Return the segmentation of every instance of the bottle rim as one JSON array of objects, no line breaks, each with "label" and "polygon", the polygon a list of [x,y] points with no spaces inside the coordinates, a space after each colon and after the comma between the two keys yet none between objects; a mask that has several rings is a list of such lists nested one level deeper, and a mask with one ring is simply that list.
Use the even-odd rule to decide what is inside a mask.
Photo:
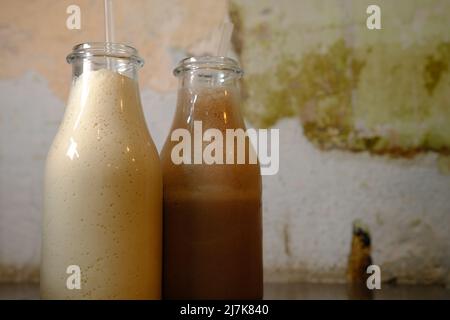
[{"label": "bottle rim", "polygon": [[88,42],[84,43],[81,43],[74,46],[71,53],[65,58],[70,65],[75,60],[81,58],[81,59],[93,57],[107,57],[123,59],[128,59],[136,63],[139,67],[143,67],[144,61],[138,54],[138,51],[134,47],[120,43],[102,42]]},{"label": "bottle rim", "polygon": [[178,76],[185,72],[190,71],[208,69],[222,71],[229,71],[235,73],[239,77],[243,76],[243,71],[237,61],[233,59],[228,57],[218,56],[206,56],[196,57],[192,56],[181,60],[173,71],[174,76]]}]

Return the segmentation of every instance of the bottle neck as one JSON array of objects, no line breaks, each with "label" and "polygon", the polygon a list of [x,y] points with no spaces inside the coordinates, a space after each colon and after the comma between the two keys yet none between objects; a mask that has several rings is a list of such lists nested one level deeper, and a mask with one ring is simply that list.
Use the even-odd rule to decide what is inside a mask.
[{"label": "bottle neck", "polygon": [[232,88],[239,90],[239,77],[235,73],[224,70],[220,70],[206,69],[204,70],[189,70],[179,74],[178,76],[179,82],[179,88],[188,88],[209,89],[224,90]]},{"label": "bottle neck", "polygon": [[245,127],[240,111],[240,101],[239,78],[232,72],[221,70],[209,70],[194,70],[186,71],[178,75],[179,79],[179,86],[177,104],[177,109],[174,121],[174,127],[182,127],[193,130],[195,121],[201,121],[204,130],[211,128],[222,130]]},{"label": "bottle neck", "polygon": [[105,69],[110,71],[127,77],[137,82],[138,78],[138,66],[133,62],[122,59],[104,57],[100,58],[88,58],[78,59],[72,63],[72,77],[74,81],[82,75],[89,73],[94,71],[105,70]]},{"label": "bottle neck", "polygon": [[[113,51],[109,44],[101,43],[99,44],[84,44],[75,47],[73,51],[67,58],[68,62],[72,64],[73,70],[73,80],[62,127],[70,128],[71,132],[89,132],[94,137],[101,138],[101,134],[108,128],[114,127],[115,132],[132,127],[141,128],[146,128],[137,81],[137,70],[142,65],[135,54],[135,49],[121,45],[110,45],[118,47]],[[120,51],[122,47],[124,52]]]},{"label": "bottle neck", "polygon": [[75,79],[88,72],[106,69],[127,77],[133,80],[137,81],[137,72],[144,62],[138,55],[137,50],[132,47],[123,44],[115,43],[107,43],[99,42],[97,43],[86,43],[80,44],[74,47],[72,52],[67,57],[68,63],[72,64],[73,78]]}]

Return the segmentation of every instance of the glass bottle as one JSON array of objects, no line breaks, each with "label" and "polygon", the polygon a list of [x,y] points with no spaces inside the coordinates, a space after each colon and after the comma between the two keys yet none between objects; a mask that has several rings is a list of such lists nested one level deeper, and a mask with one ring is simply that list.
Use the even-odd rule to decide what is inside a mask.
[{"label": "glass bottle", "polygon": [[64,117],[47,157],[45,179],[41,276],[41,297],[52,299],[159,299],[161,294],[162,244],[162,178],[159,158],[144,119],[137,79],[137,71],[144,64],[135,49],[122,44],[104,43],[86,43],[75,46],[66,59],[73,66],[73,81]]},{"label": "glass bottle", "polygon": [[[242,72],[236,61],[222,57],[199,57],[183,59],[173,72],[179,79],[177,107],[170,133],[161,153],[163,172],[164,257],[163,262],[163,297],[171,299],[259,299],[263,296],[262,268],[261,176],[258,162],[249,163],[250,156],[255,154],[247,136],[245,140],[245,148],[239,147],[236,138],[234,146],[228,148],[227,130],[246,129],[239,109],[240,105],[239,82]],[[212,161],[206,157],[210,143],[220,138],[216,135],[222,135],[222,148],[210,153],[219,157]],[[191,138],[184,150],[180,151],[181,136]],[[209,129],[215,130],[216,136],[201,140],[203,132],[207,137]],[[245,157],[245,163],[238,163],[239,150]],[[185,160],[180,162],[179,155]]]}]

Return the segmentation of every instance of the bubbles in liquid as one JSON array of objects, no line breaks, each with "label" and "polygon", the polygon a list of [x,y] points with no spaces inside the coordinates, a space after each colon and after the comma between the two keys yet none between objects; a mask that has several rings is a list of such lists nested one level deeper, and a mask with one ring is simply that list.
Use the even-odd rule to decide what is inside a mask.
[{"label": "bubbles in liquid", "polygon": [[[61,232],[48,234],[48,241],[44,240],[43,248],[49,258],[43,273],[47,275],[42,284],[44,292],[60,281],[60,266],[71,264],[73,260],[82,267],[82,279],[85,291],[68,294],[64,287],[56,296],[60,298],[74,296],[90,298],[126,297],[131,298],[136,297],[159,298],[159,289],[149,287],[149,283],[159,283],[160,271],[146,261],[158,261],[160,253],[150,251],[153,245],[136,247],[135,243],[146,243],[151,235],[159,235],[160,207],[158,189],[149,190],[148,184],[157,185],[159,163],[151,163],[148,159],[157,159],[156,149],[149,148],[149,136],[142,115],[140,103],[136,94],[137,87],[133,80],[107,70],[99,70],[82,75],[75,83],[67,109],[67,114],[54,144],[49,169],[52,173],[48,186],[45,224],[50,228],[61,228]],[[77,142],[79,158],[69,159],[64,149],[71,137]],[[142,208],[146,213],[137,219],[135,224],[128,223],[127,208]],[[129,285],[133,289],[128,292],[121,291],[127,284],[138,267],[144,280]],[[127,144],[135,157],[138,161],[131,168],[130,154],[122,153]],[[139,198],[132,196],[135,189],[143,189],[146,196]],[[90,87],[85,100],[81,99],[84,87]],[[142,173],[138,176],[129,175],[135,168]]]}]

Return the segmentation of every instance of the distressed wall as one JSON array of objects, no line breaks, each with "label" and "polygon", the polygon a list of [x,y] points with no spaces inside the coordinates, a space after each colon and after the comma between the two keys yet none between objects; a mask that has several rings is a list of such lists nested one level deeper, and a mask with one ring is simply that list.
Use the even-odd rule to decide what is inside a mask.
[{"label": "distressed wall", "polygon": [[[281,128],[281,169],[279,175],[265,179],[266,205],[266,241],[279,250],[266,251],[266,274],[269,279],[308,280],[342,280],[348,252],[351,221],[358,219],[367,223],[372,233],[373,259],[382,267],[384,280],[395,279],[406,282],[448,282],[450,259],[449,235],[450,219],[450,179],[448,173],[450,138],[450,75],[448,68],[450,61],[450,3],[446,1],[340,1],[328,0],[278,1],[234,0],[231,7],[231,16],[238,29],[234,42],[246,72],[244,81],[245,113],[249,122],[256,126]],[[366,26],[368,4],[378,4],[382,11],[382,30],[368,30]]]},{"label": "distressed wall", "polygon": [[275,124],[278,119],[296,115],[300,117],[306,137],[318,146],[326,149],[334,147],[353,150],[367,150],[377,153],[391,153],[410,154],[415,151],[428,150],[448,153],[450,144],[450,110],[448,104],[450,81],[449,65],[450,59],[450,33],[447,26],[450,21],[450,4],[446,1],[376,1],[382,9],[382,30],[375,31],[367,29],[365,11],[371,1],[282,1],[275,8],[267,1],[235,1],[232,10],[233,16],[240,27],[240,38],[236,38],[248,76],[245,82],[250,97],[247,110],[249,119],[259,125],[266,126]]},{"label": "distressed wall", "polygon": [[[450,142],[450,44],[450,4],[446,0],[378,1],[382,9],[382,31],[368,31],[365,27],[367,1],[303,0],[233,0],[228,9],[225,1],[193,0],[188,1],[137,0],[133,1],[116,1],[117,38],[138,48],[146,63],[140,74],[141,94],[148,124],[157,146],[161,147],[169,128],[175,105],[176,83],[171,71],[176,62],[186,55],[213,52],[217,44],[215,31],[229,11],[236,28],[234,38],[235,52],[245,69],[243,110],[250,126],[280,128],[280,171],[276,176],[264,177],[264,261],[266,281],[344,281],[351,239],[352,224],[357,218],[368,226],[372,234],[373,261],[381,266],[384,280],[396,279],[401,282],[450,283],[450,162],[448,154]],[[0,17],[0,281],[38,279],[42,177],[45,156],[62,116],[69,87],[71,69],[63,60],[73,45],[80,42],[103,40],[102,2],[93,0],[71,1],[18,1],[4,2]],[[70,31],[65,28],[66,6],[77,3],[82,9],[82,31]]]}]

